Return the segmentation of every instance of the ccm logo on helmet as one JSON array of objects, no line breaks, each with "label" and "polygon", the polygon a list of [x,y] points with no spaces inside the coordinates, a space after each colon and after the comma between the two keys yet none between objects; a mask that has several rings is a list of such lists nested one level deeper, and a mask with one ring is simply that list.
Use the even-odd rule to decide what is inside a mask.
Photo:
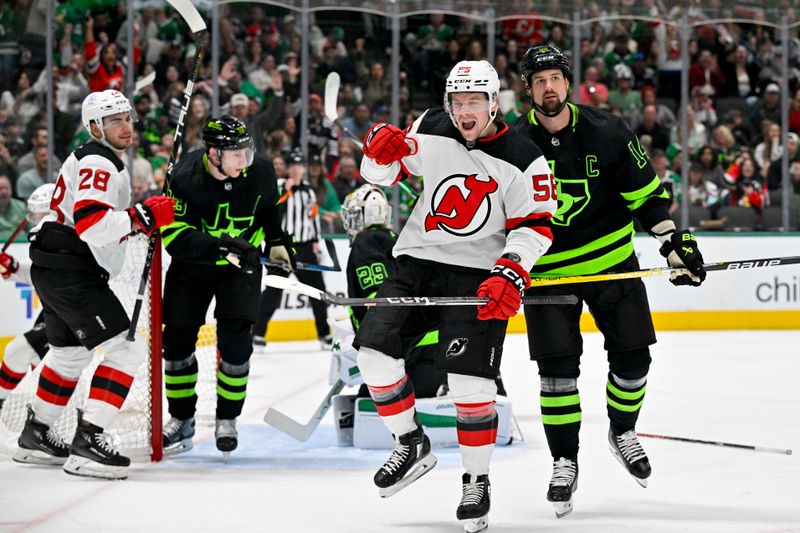
[{"label": "ccm logo on helmet", "polygon": [[455,174],[444,179],[437,187],[432,195],[431,210],[425,219],[425,231],[441,230],[457,236],[467,236],[477,233],[487,222],[491,213],[491,202],[490,195],[498,189],[498,184],[491,176],[476,174]]}]

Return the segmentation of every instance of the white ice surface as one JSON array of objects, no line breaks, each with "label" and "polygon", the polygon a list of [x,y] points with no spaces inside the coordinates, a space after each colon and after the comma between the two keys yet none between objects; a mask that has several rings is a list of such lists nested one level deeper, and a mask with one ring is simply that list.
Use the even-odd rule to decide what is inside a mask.
[{"label": "white ice surface", "polygon": [[[761,532],[800,532],[800,499],[795,491],[800,480],[800,332],[726,332],[662,333],[652,351],[654,359],[639,431],[796,450],[791,456],[642,438],[654,469],[648,489],[641,489],[624,471],[608,451],[605,399],[606,364],[600,335],[586,335],[580,388],[583,413],[579,485],[573,514],[559,520],[544,497],[552,466],[540,423],[536,366],[528,360],[525,336],[508,336],[503,361],[503,374],[526,440],[496,450],[491,472],[492,490],[491,532]],[[435,450],[440,462],[434,471],[391,499],[380,499],[372,482],[373,471],[388,457],[388,452],[337,448],[330,415],[307,443],[298,443],[261,422],[264,411],[272,405],[305,422],[327,389],[328,356],[317,350],[317,342],[271,344],[265,352],[254,355],[248,398],[240,424],[240,447],[226,465],[214,447],[211,427],[200,427],[193,451],[158,464],[134,464],[127,481],[105,482],[69,477],[58,469],[17,465],[7,456],[0,456],[0,531],[115,532],[386,532],[461,532],[454,512],[460,497],[460,459],[456,448]]]}]

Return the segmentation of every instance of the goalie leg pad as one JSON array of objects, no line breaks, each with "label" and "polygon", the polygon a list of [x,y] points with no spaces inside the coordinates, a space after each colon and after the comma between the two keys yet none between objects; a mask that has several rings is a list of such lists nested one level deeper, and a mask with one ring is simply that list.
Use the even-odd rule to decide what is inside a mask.
[{"label": "goalie leg pad", "polygon": [[51,346],[50,352],[44,360],[36,395],[33,400],[32,407],[37,420],[47,425],[52,425],[59,416],[68,402],[77,385],[78,380],[83,370],[91,360],[93,354],[82,346],[59,347]]},{"label": "goalie leg pad", "polygon": [[448,381],[451,394],[456,407],[456,423],[458,440],[464,468],[469,474],[478,475],[488,474],[489,465],[497,437],[498,417],[494,406],[496,398],[496,385],[494,380],[472,376],[457,374],[448,374]]}]

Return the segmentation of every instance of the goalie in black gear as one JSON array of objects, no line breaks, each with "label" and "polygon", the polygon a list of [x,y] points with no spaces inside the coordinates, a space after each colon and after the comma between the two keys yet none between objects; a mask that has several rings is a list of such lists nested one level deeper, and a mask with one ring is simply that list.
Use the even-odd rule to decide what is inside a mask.
[{"label": "goalie in black gear", "polygon": [[[379,288],[395,269],[395,260],[391,255],[398,235],[388,227],[391,219],[391,210],[384,192],[377,186],[366,184],[353,191],[346,197],[341,210],[343,226],[351,240],[351,245],[346,274],[349,297],[370,298],[375,296]],[[435,366],[435,353],[438,342],[438,329],[428,328],[423,318],[421,322],[421,332],[407,343],[411,348],[406,356],[406,371],[414,387],[416,395],[421,398],[433,397],[446,391],[446,374]],[[357,331],[367,312],[368,307],[356,306],[348,309],[353,331]],[[358,394],[361,398],[370,396],[366,386],[362,385]],[[434,324],[435,320],[429,320],[427,324]]]},{"label": "goalie in black gear", "polygon": [[186,153],[176,166],[169,192],[177,201],[175,222],[162,230],[165,247],[172,258],[166,277],[164,293],[164,333],[165,387],[171,418],[164,428],[163,440],[167,453],[191,448],[197,397],[195,389],[199,367],[194,352],[199,330],[205,319],[212,298],[216,299],[217,346],[221,360],[217,376],[216,435],[218,450],[228,453],[237,447],[235,420],[241,412],[245,397],[252,349],[251,328],[256,318],[261,279],[260,248],[265,242],[272,259],[290,262],[290,251],[281,244],[283,238],[277,206],[278,190],[272,162],[264,156],[254,155],[251,138],[243,122],[228,115],[209,121],[201,134],[207,150]]},{"label": "goalie in black gear", "polygon": [[[559,207],[552,220],[553,246],[535,263],[530,277],[538,278],[626,271],[639,269],[633,246],[634,217],[661,243],[661,251],[671,267],[687,267],[689,274],[672,274],[672,283],[698,285],[705,279],[702,257],[690,232],[677,230],[668,213],[668,197],[635,135],[621,119],[599,109],[568,103],[570,71],[566,57],[553,44],[530,48],[520,62],[522,77],[533,107],[529,114],[518,119],[511,127],[537,143],[555,174]],[[542,420],[555,467],[547,497],[555,506],[559,518],[572,510],[572,495],[577,485],[578,432],[582,421],[577,383],[582,345],[579,324],[582,308],[585,301],[605,339],[610,369],[606,389],[610,427],[608,437],[611,451],[640,485],[645,486],[651,471],[649,461],[637,439],[634,428],[643,402],[650,361],[649,346],[656,341],[644,284],[638,279],[537,287],[534,280],[528,295],[554,295],[573,294],[579,297],[577,304],[554,306],[526,306],[525,311],[531,358],[539,364]]]}]

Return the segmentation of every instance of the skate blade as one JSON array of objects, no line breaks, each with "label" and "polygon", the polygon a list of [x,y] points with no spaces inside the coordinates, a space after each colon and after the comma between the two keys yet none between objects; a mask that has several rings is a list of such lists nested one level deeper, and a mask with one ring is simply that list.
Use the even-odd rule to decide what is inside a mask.
[{"label": "skate blade", "polygon": [[224,451],[223,453],[222,451],[223,462],[227,464],[229,462],[231,454],[232,453],[228,451]]},{"label": "skate blade", "polygon": [[128,475],[128,467],[105,465],[80,456],[71,455],[65,464],[63,468],[66,473],[71,475],[101,479],[118,480],[127,479]]},{"label": "skate blade", "polygon": [[552,502],[555,512],[557,518],[562,518],[569,514],[573,511],[573,501],[571,497],[570,500],[566,502]]},{"label": "skate blade", "polygon": [[488,529],[488,514],[481,517],[471,519],[467,519],[461,520],[464,528],[465,533],[477,533]]},{"label": "skate blade", "polygon": [[379,496],[382,498],[387,498],[395,494],[415,481],[433,469],[437,463],[436,457],[431,452],[413,466],[411,470],[398,482],[391,486],[379,489]]},{"label": "skate blade", "polygon": [[164,456],[169,456],[178,455],[187,452],[193,448],[193,443],[191,438],[185,439],[174,444],[164,448],[163,452]]},{"label": "skate blade", "polygon": [[626,465],[624,460],[614,447],[609,443],[609,449],[614,457],[615,457],[629,475],[643,488],[647,488],[648,484],[647,478],[642,479],[635,476],[629,471]]},{"label": "skate blade", "polygon": [[19,448],[12,458],[16,462],[20,463],[47,466],[62,466],[67,461],[67,457],[58,457],[51,455],[39,450],[34,450]]}]

